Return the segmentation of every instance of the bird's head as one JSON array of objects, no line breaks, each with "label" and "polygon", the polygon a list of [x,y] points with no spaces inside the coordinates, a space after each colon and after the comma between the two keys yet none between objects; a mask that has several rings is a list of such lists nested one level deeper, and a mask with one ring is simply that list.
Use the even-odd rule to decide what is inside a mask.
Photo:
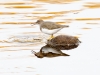
[{"label": "bird's head", "polygon": [[39,24],[40,24],[44,21],[42,20],[38,20],[34,23]]},{"label": "bird's head", "polygon": [[40,19],[41,20],[38,20],[34,23],[32,23],[32,27],[34,25],[42,25],[40,24],[44,22],[44,21]]}]

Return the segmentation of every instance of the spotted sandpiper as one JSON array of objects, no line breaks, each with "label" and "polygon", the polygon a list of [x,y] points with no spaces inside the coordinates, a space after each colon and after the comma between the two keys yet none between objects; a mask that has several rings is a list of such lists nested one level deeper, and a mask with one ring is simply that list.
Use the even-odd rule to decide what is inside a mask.
[{"label": "spotted sandpiper", "polygon": [[51,47],[47,45],[46,45],[42,47],[39,52],[36,52],[32,50],[31,52],[36,56],[39,58],[47,57],[51,57],[64,56],[71,56],[67,54],[62,52],[62,51],[53,47]]},{"label": "spotted sandpiper", "polygon": [[51,35],[51,38],[49,39],[53,38],[53,34],[57,33],[57,32],[63,28],[68,27],[70,26],[66,25],[61,25],[54,22],[46,21],[41,20],[37,20],[34,24],[34,25],[38,24],[40,27],[40,29],[43,33]]}]

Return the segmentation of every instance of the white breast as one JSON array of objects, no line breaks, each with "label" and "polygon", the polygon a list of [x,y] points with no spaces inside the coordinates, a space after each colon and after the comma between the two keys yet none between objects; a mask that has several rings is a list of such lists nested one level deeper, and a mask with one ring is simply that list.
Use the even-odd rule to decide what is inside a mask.
[{"label": "white breast", "polygon": [[47,53],[52,52],[53,53],[60,54],[60,52],[53,48],[43,48],[42,51],[43,53]]},{"label": "white breast", "polygon": [[41,31],[46,34],[50,34],[48,35],[54,34],[60,30],[63,28],[61,28],[50,30],[44,28],[43,27]]}]

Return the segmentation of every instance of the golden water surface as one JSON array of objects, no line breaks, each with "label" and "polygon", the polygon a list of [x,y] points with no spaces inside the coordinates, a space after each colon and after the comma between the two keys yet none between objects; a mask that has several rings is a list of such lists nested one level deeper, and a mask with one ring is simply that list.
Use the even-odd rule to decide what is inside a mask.
[{"label": "golden water surface", "polygon": [[[45,44],[43,40],[43,39],[47,39],[48,35],[43,34],[39,29],[39,27],[37,26],[31,26],[36,20],[41,19],[45,20],[46,21],[51,21],[56,22],[59,24],[69,25],[69,28],[65,28],[54,35],[66,34],[65,35],[67,34],[78,37],[84,44],[84,41],[89,43],[87,43],[82,45],[82,47],[76,49],[77,53],[81,55],[77,56],[78,57],[86,52],[85,51],[85,49],[88,53],[92,52],[87,50],[98,48],[96,50],[97,53],[100,53],[99,48],[99,41],[100,41],[98,37],[99,37],[100,27],[100,2],[95,0],[94,1],[90,0],[17,0],[3,0],[5,1],[0,0],[0,46],[0,75],[24,75],[22,74],[31,75],[67,75],[73,75],[71,74],[73,70],[73,69],[70,70],[64,67],[64,65],[60,65],[59,61],[57,66],[56,62],[57,63],[55,58],[50,59],[44,58],[47,60],[44,60],[44,61],[35,57],[31,52],[31,50],[38,50]],[[65,66],[72,65],[74,64],[69,63],[75,60],[70,60],[70,58],[75,59],[74,57],[73,49],[70,54],[73,55],[73,57],[63,58],[58,57],[57,60],[60,61],[60,60],[65,61],[65,59],[71,61],[69,62],[68,61],[64,63],[62,62],[63,64],[67,63],[67,65]],[[83,74],[77,73],[79,71],[80,67],[75,71],[76,75],[81,75]],[[57,69],[58,67],[57,68],[58,65],[63,66],[61,69]],[[94,72],[91,70],[89,70],[93,72],[92,74],[94,75],[99,75],[100,73],[98,74],[93,74]],[[87,73],[88,72],[84,72],[84,73],[84,75],[90,75],[85,73]],[[69,70],[69,72],[65,71],[64,68],[67,70]],[[58,73],[56,73],[55,69],[58,70]],[[49,73],[49,71],[46,72],[46,70],[51,70],[50,71],[50,74]],[[72,66],[70,67],[74,68],[77,66]],[[99,58],[95,57],[95,58],[99,60]],[[89,47],[91,49],[86,49]],[[85,63],[85,59],[82,57],[84,60]],[[93,55],[89,55],[90,57]],[[50,62],[52,65],[50,66]],[[88,56],[87,52],[86,55]],[[55,67],[51,66],[54,65]],[[94,53],[93,50],[92,53]],[[52,67],[51,68],[47,68],[50,67]],[[96,70],[97,72],[99,71],[97,70]],[[81,71],[82,73],[82,68]],[[43,68],[43,72],[42,70]]]}]

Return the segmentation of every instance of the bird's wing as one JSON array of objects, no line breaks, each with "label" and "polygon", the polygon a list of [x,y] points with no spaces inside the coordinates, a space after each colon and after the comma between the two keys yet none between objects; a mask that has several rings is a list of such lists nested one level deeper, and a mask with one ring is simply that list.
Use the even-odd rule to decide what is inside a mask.
[{"label": "bird's wing", "polygon": [[57,24],[54,22],[45,22],[41,24],[42,28],[46,28],[51,30],[54,29],[61,28],[61,25]]}]

